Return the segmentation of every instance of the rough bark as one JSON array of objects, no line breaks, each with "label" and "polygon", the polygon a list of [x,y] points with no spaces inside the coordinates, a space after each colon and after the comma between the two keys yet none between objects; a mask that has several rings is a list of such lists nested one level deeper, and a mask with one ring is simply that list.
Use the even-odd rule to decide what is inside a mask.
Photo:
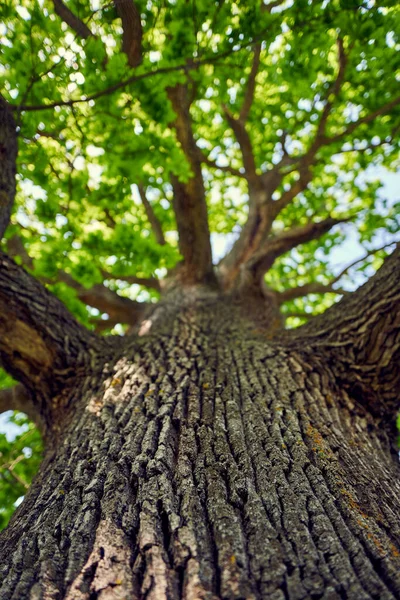
[{"label": "rough bark", "polygon": [[296,331],[288,332],[283,336],[295,347],[302,347],[306,346],[327,357],[335,367],[336,376],[355,397],[374,414],[390,420],[394,424],[395,415],[399,409],[400,363],[400,245],[387,259],[384,265],[373,278],[358,290],[356,294],[348,294],[337,304],[305,326]]},{"label": "rough bark", "polygon": [[[49,445],[41,470],[3,536],[0,553],[1,599],[45,598],[74,600],[113,599],[245,599],[299,600],[311,598],[391,599],[400,597],[400,493],[398,456],[393,451],[391,432],[343,383],[338,366],[322,342],[297,344],[291,339],[271,340],[253,325],[249,308],[205,290],[197,299],[192,291],[163,301],[143,325],[138,338],[121,340],[106,364],[77,381],[73,391],[74,411],[70,411]],[[356,332],[348,332],[357,348]],[[375,285],[385,286],[378,278]]]},{"label": "rough bark", "polygon": [[68,380],[79,379],[82,370],[87,371],[95,360],[94,355],[104,345],[75,320],[62,303],[48,292],[42,285],[4,254],[0,252],[0,362],[14,377],[36,394],[31,398],[35,403],[39,418],[46,423],[49,428],[59,421],[65,402],[61,403],[61,396],[55,397]]},{"label": "rough bark", "polygon": [[12,112],[9,106],[0,94],[0,241],[9,222],[16,189],[15,180],[16,167],[17,145],[17,139],[16,126]]}]

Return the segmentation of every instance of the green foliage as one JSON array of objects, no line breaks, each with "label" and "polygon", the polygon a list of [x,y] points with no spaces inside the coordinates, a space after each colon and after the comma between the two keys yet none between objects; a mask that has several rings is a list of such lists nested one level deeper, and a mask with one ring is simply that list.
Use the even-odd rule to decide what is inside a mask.
[{"label": "green foliage", "polygon": [[17,433],[11,442],[4,433],[0,433],[0,529],[4,528],[12,514],[24,495],[36,472],[41,461],[42,441],[39,432],[23,413],[14,412],[8,421],[17,427]]},{"label": "green foliage", "polygon": [[[312,181],[277,218],[272,233],[331,216],[354,216],[352,221],[280,257],[265,279],[277,292],[314,281],[327,285],[353,258],[343,250],[352,246],[360,255],[393,240],[399,229],[399,206],[387,197],[381,180],[399,165],[400,102],[381,112],[382,107],[399,97],[399,3],[346,0],[282,2],[272,10],[263,10],[260,0],[217,2],[210,0],[137,1],[143,25],[143,62],[132,70],[121,50],[121,26],[113,2],[65,0],[69,8],[88,24],[94,35],[84,41],[56,15],[51,0],[4,0],[0,7],[0,87],[8,102],[21,107],[40,107],[36,110],[19,109],[18,194],[7,238],[18,235],[34,264],[29,269],[49,287],[85,325],[92,327],[93,312],[78,299],[76,291],[56,279],[60,269],[88,288],[102,281],[101,271],[143,277],[162,275],[180,260],[170,181],[171,173],[186,182],[192,173],[171,125],[174,115],[166,90],[178,82],[187,83],[193,100],[191,108],[194,136],[204,154],[222,168],[229,166],[234,174],[204,165],[204,178],[215,254],[222,254],[232,243],[248,215],[247,183],[236,172],[244,172],[240,148],[226,120],[223,107],[238,117],[244,99],[256,43],[262,46],[254,98],[247,124],[258,172],[270,171],[283,155],[283,140],[290,155],[299,157],[310,149],[327,102],[334,102],[324,132],[338,140],[319,148],[312,169]],[[284,313],[303,315],[287,322],[294,326],[331,305],[340,296],[331,294],[300,297],[285,304]],[[351,290],[379,266],[386,252],[382,251],[359,262],[337,285]],[[16,438],[13,451],[2,436],[2,463],[12,464],[25,448],[40,444],[30,427]],[[158,245],[135,185],[146,187],[150,204],[162,226],[167,244]],[[0,492],[3,520],[23,490],[6,469],[5,492]],[[156,298],[156,293],[117,279],[104,284],[128,298]],[[337,39],[341,38],[347,58],[344,82],[334,99],[331,90],[339,69]],[[300,176],[294,164],[272,196],[277,200]],[[35,465],[33,457],[16,463],[14,474],[27,483]],[[353,122],[375,113],[376,117],[351,130]],[[339,138],[348,127],[350,134]]]}]

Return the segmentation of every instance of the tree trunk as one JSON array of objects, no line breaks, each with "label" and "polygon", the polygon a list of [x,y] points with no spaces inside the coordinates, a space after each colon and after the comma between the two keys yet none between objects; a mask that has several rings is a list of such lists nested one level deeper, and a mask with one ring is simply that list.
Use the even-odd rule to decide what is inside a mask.
[{"label": "tree trunk", "polygon": [[69,390],[63,390],[63,415],[49,439],[44,462],[25,499],[2,536],[0,597],[4,600],[45,600],[212,599],[245,599],[298,600],[311,598],[384,599],[400,598],[399,468],[390,426],[362,406],[357,395],[341,385],[335,362],[326,350],[307,344],[294,346],[265,337],[233,302],[212,297],[159,305],[138,332],[140,337],[120,339],[102,367],[94,367]]}]

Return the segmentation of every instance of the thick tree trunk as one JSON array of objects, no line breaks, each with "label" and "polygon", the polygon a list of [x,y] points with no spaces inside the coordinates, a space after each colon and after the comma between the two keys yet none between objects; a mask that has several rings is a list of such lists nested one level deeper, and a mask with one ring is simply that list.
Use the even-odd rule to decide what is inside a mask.
[{"label": "thick tree trunk", "polygon": [[41,470],[7,530],[2,534],[0,595],[3,600],[47,599],[58,600],[179,599],[245,599],[298,600],[312,598],[385,599],[400,598],[400,499],[399,468],[389,426],[370,413],[343,386],[335,364],[326,349],[272,342],[253,327],[236,305],[210,297],[176,306],[161,305],[143,325],[140,338],[121,340],[113,359],[91,373],[70,392],[60,430],[51,437]]}]

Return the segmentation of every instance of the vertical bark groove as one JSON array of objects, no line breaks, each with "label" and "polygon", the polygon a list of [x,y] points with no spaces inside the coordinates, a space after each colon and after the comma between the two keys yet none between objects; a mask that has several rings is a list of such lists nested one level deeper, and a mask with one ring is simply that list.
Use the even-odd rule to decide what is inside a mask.
[{"label": "vertical bark groove", "polygon": [[253,333],[237,307],[215,299],[189,305],[153,321],[149,334],[126,344],[103,369],[102,378],[92,376],[76,391],[77,412],[47,456],[38,477],[4,535],[1,562],[2,599],[45,598],[76,600],[139,598],[153,599],[243,599],[304,600],[309,598],[390,599],[400,597],[400,547],[398,462],[391,452],[390,434],[336,381],[336,365],[309,348],[290,348],[267,341],[263,335]]}]

